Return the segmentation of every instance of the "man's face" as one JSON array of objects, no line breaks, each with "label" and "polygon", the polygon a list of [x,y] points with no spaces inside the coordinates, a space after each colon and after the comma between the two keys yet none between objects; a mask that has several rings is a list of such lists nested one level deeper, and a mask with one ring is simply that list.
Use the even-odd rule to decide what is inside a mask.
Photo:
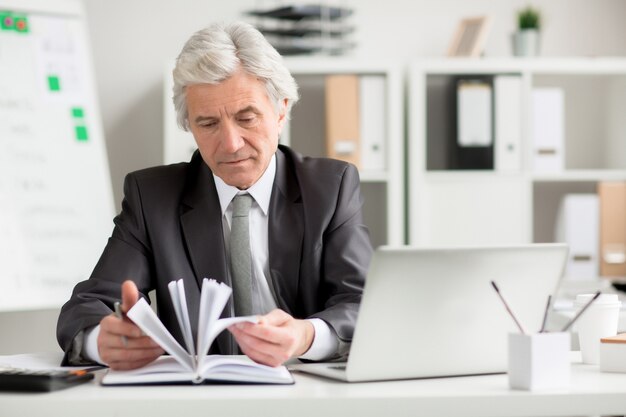
[{"label": "man's face", "polygon": [[231,77],[216,85],[206,84],[191,85],[186,88],[186,99],[189,125],[204,161],[208,164],[212,171],[226,183],[241,189],[246,189],[253,185],[263,174],[277,148],[279,135],[285,122],[286,99],[281,105],[280,114],[276,114],[274,107],[268,98],[264,83],[240,69]]}]

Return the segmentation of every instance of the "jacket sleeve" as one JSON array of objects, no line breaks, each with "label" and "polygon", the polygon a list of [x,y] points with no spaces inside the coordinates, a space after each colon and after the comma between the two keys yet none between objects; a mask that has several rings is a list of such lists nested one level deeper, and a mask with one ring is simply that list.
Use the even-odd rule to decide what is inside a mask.
[{"label": "jacket sleeve", "polygon": [[361,194],[359,177],[357,169],[352,165],[347,165],[341,181],[334,213],[323,236],[322,271],[322,293],[325,298],[324,305],[324,310],[311,316],[322,319],[328,323],[339,339],[339,349],[337,353],[337,358],[342,358],[347,355],[354,332],[365,279],[373,252],[370,240],[368,228],[363,224],[362,213],[363,199]]},{"label": "jacket sleeve", "polygon": [[104,250],[89,279],[78,283],[73,290],[70,300],[62,307],[57,324],[57,339],[65,354],[64,363],[68,363],[70,359],[80,357],[80,353],[71,351],[82,343],[75,344],[75,339],[81,335],[83,331],[98,324],[101,319],[112,312],[114,302],[121,298],[121,284],[128,279],[135,281],[141,296],[145,298],[151,288],[150,276],[153,263],[148,237],[144,223],[141,196],[136,179],[131,174],[126,177],[124,185],[124,198],[121,212],[114,220],[115,226]]}]

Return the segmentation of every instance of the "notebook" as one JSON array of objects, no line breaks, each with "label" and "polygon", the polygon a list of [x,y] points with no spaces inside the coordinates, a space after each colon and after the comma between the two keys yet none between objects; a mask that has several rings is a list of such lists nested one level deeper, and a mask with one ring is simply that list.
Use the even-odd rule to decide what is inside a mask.
[{"label": "notebook", "polygon": [[375,251],[368,274],[350,353],[347,363],[320,363],[295,366],[296,370],[350,382],[503,373],[507,367],[507,333],[519,331],[489,282],[494,280],[515,314],[528,332],[537,332],[541,326],[548,296],[554,294],[563,272],[568,248],[563,244],[530,244],[521,246],[427,249],[407,247],[380,247]]}]

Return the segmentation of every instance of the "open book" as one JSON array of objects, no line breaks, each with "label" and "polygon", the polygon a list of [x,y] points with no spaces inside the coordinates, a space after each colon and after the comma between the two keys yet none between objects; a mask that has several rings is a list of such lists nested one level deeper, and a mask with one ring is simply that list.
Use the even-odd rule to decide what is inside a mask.
[{"label": "open book", "polygon": [[162,347],[170,356],[164,356],[141,368],[128,371],[119,371],[109,370],[102,380],[103,385],[154,384],[222,382],[285,384],[293,384],[293,378],[284,366],[270,367],[256,363],[244,356],[222,355],[207,355],[209,348],[220,332],[233,324],[246,321],[257,323],[256,316],[226,318],[218,319],[232,292],[228,285],[204,278],[202,285],[198,319],[197,342],[194,347],[192,332],[182,280],[169,282],[168,286],[178,322],[183,334],[186,351],[168,331],[144,299],[140,299],[128,312],[127,316],[146,334]]}]

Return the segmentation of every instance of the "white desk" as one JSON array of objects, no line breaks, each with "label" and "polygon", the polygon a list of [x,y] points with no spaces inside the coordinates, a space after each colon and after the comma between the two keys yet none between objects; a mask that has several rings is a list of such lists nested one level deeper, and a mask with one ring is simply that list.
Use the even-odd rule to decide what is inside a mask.
[{"label": "white desk", "polygon": [[25,416],[121,416],[125,415],[157,417],[226,416],[258,417],[267,416],[319,417],[336,416],[406,416],[449,417],[454,416],[475,417],[626,415],[626,374],[599,373],[598,367],[576,363],[572,367],[571,385],[568,390],[533,392],[509,390],[507,375],[501,375],[353,384],[340,383],[294,372],[296,384],[291,386],[164,386],[142,387],[101,387],[95,382],[56,392],[40,394],[0,393],[0,417]]}]

